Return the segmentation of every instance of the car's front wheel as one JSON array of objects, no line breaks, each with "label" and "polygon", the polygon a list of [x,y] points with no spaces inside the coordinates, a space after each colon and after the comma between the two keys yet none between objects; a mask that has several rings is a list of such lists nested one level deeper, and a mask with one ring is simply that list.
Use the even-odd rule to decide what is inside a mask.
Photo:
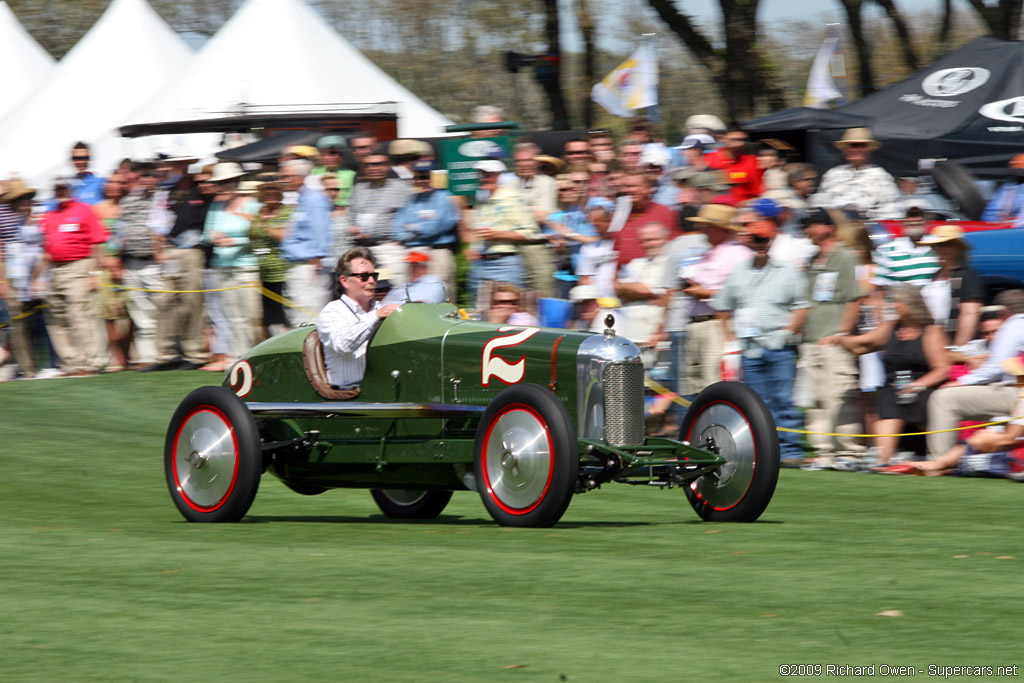
[{"label": "car's front wheel", "polygon": [[216,385],[195,389],[180,404],[171,420],[165,440],[165,475],[172,499],[183,516],[192,522],[236,522],[244,516],[254,500],[262,471],[261,444],[255,421],[243,401],[228,389]]},{"label": "car's front wheel", "polygon": [[536,384],[518,384],[504,389],[489,404],[477,429],[474,462],[478,489],[487,510],[500,525],[525,527],[549,527],[558,522],[566,509],[575,490],[579,461],[578,451],[571,420],[565,408],[552,392]]},{"label": "car's front wheel", "polygon": [[440,515],[452,497],[452,491],[434,490],[418,490],[376,489],[371,491],[372,497],[385,516],[396,519],[433,519]]},{"label": "car's front wheel", "polygon": [[753,522],[761,515],[772,498],[779,472],[780,456],[778,437],[771,413],[758,394],[747,385],[739,382],[720,382],[711,385],[697,395],[684,418],[679,438],[699,448],[704,448],[724,457],[726,461],[718,470],[697,479],[686,487],[686,495],[699,516],[706,521],[724,521]]}]

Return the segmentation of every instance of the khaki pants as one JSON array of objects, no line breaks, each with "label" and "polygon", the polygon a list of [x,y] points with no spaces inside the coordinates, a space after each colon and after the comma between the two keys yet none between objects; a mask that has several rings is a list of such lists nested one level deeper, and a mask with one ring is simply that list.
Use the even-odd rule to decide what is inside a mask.
[{"label": "khaki pants", "polygon": [[[22,318],[14,321],[14,318],[34,308],[35,302],[22,302],[17,300],[13,288],[9,288],[5,299],[5,303],[11,319],[7,328],[14,358],[22,377],[31,379],[36,374],[35,351],[31,343],[31,338],[28,332],[28,318]],[[42,315],[40,311],[32,315]]]},{"label": "khaki pants", "polygon": [[[928,431],[952,429],[959,426],[961,420],[982,420],[987,421],[994,417],[1009,415],[1021,391],[1020,387],[1000,385],[981,385],[977,386],[955,386],[934,391],[928,401]],[[944,454],[962,438],[962,432],[944,432],[926,435],[928,457],[933,459]]]},{"label": "khaki pants", "polygon": [[686,334],[685,359],[687,375],[686,390],[687,395],[695,395],[708,386],[721,380],[721,363],[724,340],[724,331],[721,321],[712,319],[700,322],[692,322],[688,325]]},{"label": "khaki pants", "polygon": [[203,304],[203,294],[195,291],[202,289],[204,254],[200,248],[169,249],[170,263],[175,264],[164,270],[164,289],[187,293],[163,293],[157,296],[157,320],[156,335],[157,361],[163,363],[171,361],[178,355],[178,344],[182,360],[201,366],[209,358],[204,349],[205,318]]},{"label": "khaki pants", "polygon": [[49,333],[62,363],[62,369],[66,372],[94,372],[100,369],[95,360],[98,354],[95,344],[94,326],[92,301],[94,294],[89,285],[90,273],[94,268],[94,259],[88,258],[76,261],[54,264],[51,270],[51,293],[48,299],[50,315]]},{"label": "khaki pants", "polygon": [[125,287],[131,288],[128,292],[126,307],[133,326],[133,345],[137,362],[148,364],[157,361],[156,339],[158,310],[157,305],[158,296],[163,296],[156,291],[164,288],[163,272],[162,265],[154,260],[126,257],[123,261],[123,280]]},{"label": "khaki pants", "polygon": [[840,436],[825,436],[824,433],[844,433],[853,434],[862,432],[862,419],[859,414],[857,393],[859,389],[857,359],[853,354],[838,346],[819,346],[813,343],[801,344],[800,350],[802,366],[809,373],[814,405],[806,413],[806,425],[808,431],[820,433],[808,435],[808,441],[818,454],[833,454],[838,451],[859,453],[866,452],[866,447],[856,437]]}]

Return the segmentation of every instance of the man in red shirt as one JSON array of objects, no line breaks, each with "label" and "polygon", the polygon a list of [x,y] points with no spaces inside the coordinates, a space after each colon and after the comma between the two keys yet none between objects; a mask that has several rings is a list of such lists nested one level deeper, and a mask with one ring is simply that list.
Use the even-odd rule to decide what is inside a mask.
[{"label": "man in red shirt", "polygon": [[45,267],[50,266],[50,293],[48,300],[53,323],[49,330],[51,337],[62,362],[62,370],[69,376],[79,376],[92,374],[99,369],[96,365],[97,352],[93,330],[95,326],[91,303],[92,294],[96,287],[94,272],[99,266],[102,244],[107,240],[107,234],[90,205],[73,200],[68,179],[58,178],[55,182],[56,209],[47,213],[40,224],[43,237],[44,256],[34,276],[36,289],[41,285],[40,278]]},{"label": "man in red shirt", "polygon": [[724,135],[725,146],[721,149],[705,154],[705,160],[710,168],[723,171],[726,175],[727,182],[732,186],[728,196],[735,200],[735,204],[757,197],[762,193],[762,170],[758,167],[757,156],[746,153],[746,146],[749,139],[747,133],[736,127],[731,127]]},{"label": "man in red shirt", "polygon": [[668,227],[671,231],[670,240],[681,233],[675,213],[671,208],[650,201],[654,188],[646,171],[634,171],[623,177],[622,189],[630,197],[631,203],[630,213],[621,230],[614,233],[614,241],[615,249],[618,253],[618,263],[620,267],[634,259],[644,257],[645,253],[639,238],[639,228],[648,223],[659,223]]}]

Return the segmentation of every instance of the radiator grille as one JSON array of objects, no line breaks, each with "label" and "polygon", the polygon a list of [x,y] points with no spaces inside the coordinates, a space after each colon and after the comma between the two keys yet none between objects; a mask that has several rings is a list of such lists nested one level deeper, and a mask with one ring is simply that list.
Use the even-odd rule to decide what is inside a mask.
[{"label": "radiator grille", "polygon": [[605,366],[603,377],[604,411],[605,422],[604,427],[605,441],[612,446],[638,446],[643,444],[644,438],[644,369],[642,363],[610,363]]}]

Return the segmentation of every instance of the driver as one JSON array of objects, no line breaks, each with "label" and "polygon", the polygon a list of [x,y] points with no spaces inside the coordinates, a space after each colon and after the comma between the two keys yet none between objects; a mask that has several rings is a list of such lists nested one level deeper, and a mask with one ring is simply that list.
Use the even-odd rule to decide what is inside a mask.
[{"label": "driver", "polygon": [[328,303],[320,313],[317,323],[329,382],[336,387],[352,386],[360,382],[364,374],[366,362],[366,352],[371,335],[383,319],[400,307],[397,303],[383,305],[374,298],[378,277],[373,256],[367,248],[356,247],[346,252],[338,261],[336,272],[342,294],[340,298]]}]

